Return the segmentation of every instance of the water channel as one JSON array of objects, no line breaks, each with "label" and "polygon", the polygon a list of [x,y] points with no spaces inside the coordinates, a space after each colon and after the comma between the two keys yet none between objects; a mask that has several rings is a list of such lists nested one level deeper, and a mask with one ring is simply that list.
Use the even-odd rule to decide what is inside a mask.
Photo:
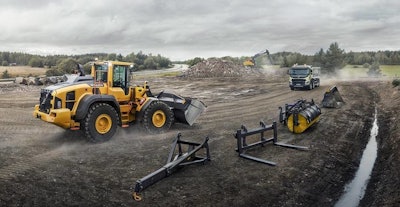
[{"label": "water channel", "polygon": [[335,207],[357,207],[360,201],[363,197],[375,162],[377,155],[377,144],[376,137],[378,134],[377,113],[377,109],[375,107],[374,121],[371,130],[370,134],[370,138],[364,151],[361,159],[359,167],[356,173],[354,179],[350,183],[345,186],[344,192],[337,203],[336,202]]}]

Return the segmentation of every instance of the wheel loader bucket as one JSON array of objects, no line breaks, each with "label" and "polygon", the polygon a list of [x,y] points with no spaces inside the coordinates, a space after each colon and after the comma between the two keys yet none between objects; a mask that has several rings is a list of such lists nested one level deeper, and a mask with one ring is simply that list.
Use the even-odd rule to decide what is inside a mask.
[{"label": "wheel loader bucket", "polygon": [[322,106],[325,108],[337,108],[342,107],[340,106],[344,104],[344,102],[336,86],[334,86],[325,92],[324,97],[322,101]]},{"label": "wheel loader bucket", "polygon": [[186,97],[185,98],[174,94],[172,93],[162,92],[156,97],[161,101],[162,101],[168,105],[172,108],[174,113],[175,119],[178,122],[190,125],[190,126],[194,124],[194,123],[201,114],[206,108],[206,105],[202,102],[198,100]]}]

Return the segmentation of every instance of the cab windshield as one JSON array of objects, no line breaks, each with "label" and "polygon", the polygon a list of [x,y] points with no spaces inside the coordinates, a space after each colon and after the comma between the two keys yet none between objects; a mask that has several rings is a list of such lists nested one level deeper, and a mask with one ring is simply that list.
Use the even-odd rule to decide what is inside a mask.
[{"label": "cab windshield", "polygon": [[310,73],[310,69],[308,68],[292,68],[289,71],[289,73],[292,77],[293,75],[296,76],[306,76]]}]

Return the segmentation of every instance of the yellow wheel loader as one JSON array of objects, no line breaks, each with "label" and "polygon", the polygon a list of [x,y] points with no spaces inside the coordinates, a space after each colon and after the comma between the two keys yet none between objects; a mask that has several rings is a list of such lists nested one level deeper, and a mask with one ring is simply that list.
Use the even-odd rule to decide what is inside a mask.
[{"label": "yellow wheel loader", "polygon": [[53,85],[47,87],[41,90],[39,104],[35,105],[33,115],[42,120],[56,125],[66,129],[77,130],[83,130],[85,135],[89,141],[96,142],[103,142],[109,140],[116,132],[118,126],[123,127],[127,127],[133,123],[141,123],[145,129],[151,133],[161,133],[169,129],[174,122],[181,122],[190,125],[192,125],[206,107],[202,102],[195,99],[184,97],[170,93],[162,92],[156,96],[153,96],[146,81],[143,86],[130,86],[130,80],[133,63],[114,61],[99,61],[92,64],[91,75],[85,75],[81,69],[80,74],[66,75],[66,81]]}]

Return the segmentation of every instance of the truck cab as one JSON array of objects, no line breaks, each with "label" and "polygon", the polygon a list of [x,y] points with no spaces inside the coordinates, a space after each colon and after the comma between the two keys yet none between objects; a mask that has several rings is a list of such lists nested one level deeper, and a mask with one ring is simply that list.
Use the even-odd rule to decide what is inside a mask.
[{"label": "truck cab", "polygon": [[318,67],[313,67],[309,65],[303,64],[305,65],[298,65],[296,64],[290,68],[288,72],[289,74],[289,86],[291,90],[293,90],[297,88],[302,89],[307,89],[311,90],[316,87],[320,87],[320,81],[319,74],[320,68]]}]

